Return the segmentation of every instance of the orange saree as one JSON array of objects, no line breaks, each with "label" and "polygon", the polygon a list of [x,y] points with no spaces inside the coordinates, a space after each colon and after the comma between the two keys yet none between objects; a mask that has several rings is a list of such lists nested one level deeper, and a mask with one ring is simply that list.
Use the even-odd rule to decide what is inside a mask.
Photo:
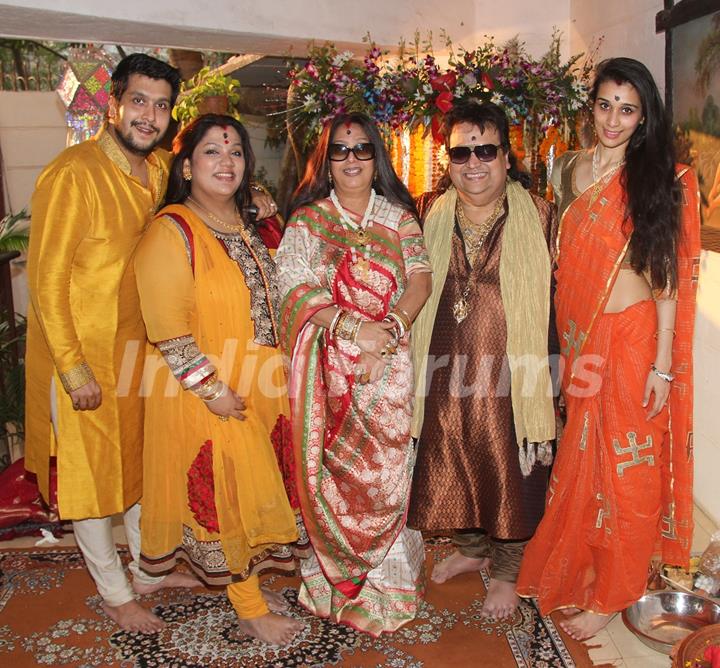
[{"label": "orange saree", "polygon": [[561,349],[562,389],[567,408],[567,423],[559,447],[547,494],[545,516],[526,550],[516,590],[522,596],[537,596],[543,615],[558,608],[573,607],[605,614],[623,609],[644,595],[650,558],[658,551],[666,563],[687,565],[692,536],[692,342],[700,248],[697,180],[692,170],[677,169],[682,188],[682,228],[678,251],[678,297],[672,367],[675,377],[666,409],[648,422],[642,400],[647,374],[655,357],[657,321],[655,302],[643,300],[616,314],[603,311],[629,244],[631,225],[623,230],[625,199],[619,171],[599,192],[596,184],[577,197],[564,212],[558,241],[556,315]]}]

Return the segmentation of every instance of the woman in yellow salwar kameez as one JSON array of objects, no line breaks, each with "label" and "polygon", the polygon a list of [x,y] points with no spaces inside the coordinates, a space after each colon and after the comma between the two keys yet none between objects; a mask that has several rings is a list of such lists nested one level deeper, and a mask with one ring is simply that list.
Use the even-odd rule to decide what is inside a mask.
[{"label": "woman in yellow salwar kameez", "polygon": [[286,384],[281,357],[277,349],[275,268],[259,226],[248,224],[242,213],[250,203],[250,179],[255,161],[244,126],[228,116],[206,115],[194,121],[176,139],[166,204],[144,235],[135,262],[141,304],[151,346],[145,369],[146,417],[141,566],[150,573],[166,572],[181,558],[208,584],[225,584],[243,632],[276,645],[289,642],[303,626],[298,620],[269,611],[282,609],[282,600],[259,588],[258,572],[269,566],[292,568],[292,543],[298,539],[296,517],[288,501],[274,451],[287,446],[289,430]]}]

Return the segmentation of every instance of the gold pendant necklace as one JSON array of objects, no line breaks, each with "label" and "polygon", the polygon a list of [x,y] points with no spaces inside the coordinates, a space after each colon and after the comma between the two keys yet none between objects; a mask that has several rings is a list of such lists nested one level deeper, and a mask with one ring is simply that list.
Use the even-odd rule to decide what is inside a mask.
[{"label": "gold pendant necklace", "polygon": [[[476,256],[494,225],[503,213],[506,195],[504,191],[497,201],[490,215],[477,230],[473,243],[467,251],[468,259],[471,265],[471,269],[468,276],[465,287],[460,297],[453,305],[452,310],[454,319],[459,324],[466,319],[470,311],[470,306],[467,300],[472,286],[471,280],[473,263],[472,259]],[[459,198],[456,205],[456,214],[462,233],[473,228],[464,211]]]}]

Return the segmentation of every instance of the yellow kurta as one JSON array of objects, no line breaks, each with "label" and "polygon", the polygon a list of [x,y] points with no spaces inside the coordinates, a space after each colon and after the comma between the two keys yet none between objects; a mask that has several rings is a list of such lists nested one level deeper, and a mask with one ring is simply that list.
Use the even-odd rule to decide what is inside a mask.
[{"label": "yellow kurta", "polygon": [[[192,229],[194,274],[182,234],[167,217],[158,217],[149,228],[138,249],[135,262],[139,293],[150,342],[160,342],[192,335],[200,351],[218,368],[218,377],[246,399],[245,420],[220,421],[197,395],[182,389],[154,346],[150,346],[144,392],[147,396],[145,428],[144,475],[141,563],[144,570],[161,573],[173,567],[178,557],[185,558],[206,582],[224,585],[234,579],[244,579],[263,563],[276,544],[289,543],[297,539],[295,516],[288,501],[270,437],[284,421],[288,425],[289,408],[282,358],[276,347],[254,343],[255,319],[266,317],[254,311],[246,277],[202,221],[186,207],[174,204],[162,211],[180,215]],[[188,476],[204,443],[212,443],[212,474],[219,533],[200,525],[189,506]],[[255,264],[245,270],[257,281],[260,277]]]},{"label": "yellow kurta", "polygon": [[[142,486],[143,401],[139,393],[145,338],[132,261],[136,245],[163,196],[167,180],[167,154],[158,150],[147,158],[149,189],[130,174],[130,165],[110,134],[102,131],[96,138],[65,150],[40,174],[32,201],[32,220],[28,261],[28,274],[31,302],[28,317],[26,368],[26,468],[36,473],[43,497],[49,498],[49,458],[57,455],[59,512],[62,519],[101,517],[124,511],[141,497]],[[75,411],[63,385],[75,389],[94,377],[102,388],[102,404],[96,411]],[[54,376],[57,405],[57,436],[52,429],[50,418],[51,380]]]}]

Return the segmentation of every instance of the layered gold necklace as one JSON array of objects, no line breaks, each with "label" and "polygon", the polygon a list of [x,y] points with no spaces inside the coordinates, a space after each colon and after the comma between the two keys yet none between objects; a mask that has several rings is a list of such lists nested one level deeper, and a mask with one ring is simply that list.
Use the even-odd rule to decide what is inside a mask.
[{"label": "layered gold necklace", "polygon": [[471,267],[463,290],[460,297],[453,305],[453,316],[458,324],[468,317],[470,306],[467,300],[473,284],[471,281],[475,259],[490,232],[503,213],[506,193],[504,193],[498,198],[490,215],[478,226],[468,219],[459,197],[456,206],[456,214],[465,245],[467,257]]}]

